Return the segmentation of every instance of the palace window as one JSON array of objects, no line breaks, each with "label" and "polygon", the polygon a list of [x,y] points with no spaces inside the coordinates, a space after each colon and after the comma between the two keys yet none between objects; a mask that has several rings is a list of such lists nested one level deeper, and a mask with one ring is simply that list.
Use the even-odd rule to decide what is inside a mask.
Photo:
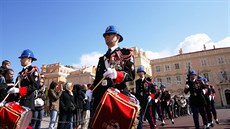
[{"label": "palace window", "polygon": [[46,69],[43,69],[42,72],[45,73],[46,73]]},{"label": "palace window", "polygon": [[186,69],[190,69],[188,68],[191,67],[191,62],[189,61],[190,62],[186,62]]},{"label": "palace window", "polygon": [[167,79],[166,77],[167,83],[171,83],[171,77],[167,77]]},{"label": "palace window", "polygon": [[160,72],[161,70],[160,66],[156,66],[156,72]]},{"label": "palace window", "polygon": [[169,65],[165,65],[165,69],[166,71],[170,71],[170,66]]},{"label": "palace window", "polygon": [[157,78],[157,82],[160,83],[158,82],[162,83],[162,79],[161,78]]},{"label": "palace window", "polygon": [[222,57],[218,57],[218,64],[224,64],[224,58]]},{"label": "palace window", "polygon": [[176,82],[177,84],[181,84],[181,76],[176,76]]},{"label": "palace window", "polygon": [[201,62],[201,66],[207,66],[207,60],[206,59],[202,59]]},{"label": "palace window", "polygon": [[176,63],[175,65],[175,69],[180,69],[180,67],[179,63]]}]

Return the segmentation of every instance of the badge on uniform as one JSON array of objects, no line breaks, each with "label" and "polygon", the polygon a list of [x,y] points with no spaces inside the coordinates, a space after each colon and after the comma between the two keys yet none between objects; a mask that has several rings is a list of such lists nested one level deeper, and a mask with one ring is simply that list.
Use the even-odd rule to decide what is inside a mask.
[{"label": "badge on uniform", "polygon": [[134,58],[132,56],[130,59],[130,62],[134,63]]},{"label": "badge on uniform", "polygon": [[133,66],[132,64],[131,69],[134,70],[135,68],[134,64]]},{"label": "badge on uniform", "polygon": [[38,72],[36,70],[34,73],[34,76],[38,76]]},{"label": "badge on uniform", "polygon": [[38,81],[38,77],[37,78],[36,76],[35,81]]},{"label": "badge on uniform", "polygon": [[108,85],[107,80],[103,80],[102,82],[102,86],[107,86]]}]

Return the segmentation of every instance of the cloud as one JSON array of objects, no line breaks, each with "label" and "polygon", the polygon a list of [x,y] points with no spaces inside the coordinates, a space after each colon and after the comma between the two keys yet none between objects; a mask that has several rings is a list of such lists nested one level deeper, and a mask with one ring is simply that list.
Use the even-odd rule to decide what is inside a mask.
[{"label": "cloud", "polygon": [[203,33],[199,33],[199,34],[192,35],[185,38],[184,41],[180,42],[176,49],[174,50],[174,54],[177,54],[180,48],[182,48],[184,54],[185,53],[191,52],[204,50],[204,46],[205,44],[206,50],[209,49],[213,49],[213,46],[217,47],[215,48],[226,47],[230,47],[230,37],[227,37],[220,41],[215,42],[213,41],[212,40],[208,35]]},{"label": "cloud", "polygon": [[213,49],[213,46],[215,46],[215,48],[228,47],[230,47],[230,37],[227,37],[222,40],[216,42],[212,41],[212,40],[207,34],[203,33],[199,33],[197,34],[191,35],[187,37],[181,42],[178,44],[176,48],[172,48],[171,50],[164,50],[159,52],[155,52],[148,50],[146,52],[147,57],[150,59],[164,58],[165,57],[176,55],[179,53],[180,48],[182,48],[183,53],[193,52],[198,51],[204,50],[204,44],[206,48],[206,50],[211,49]]},{"label": "cloud", "polygon": [[147,58],[152,59],[162,58],[170,56],[170,52],[165,50],[166,51],[159,52],[155,52],[148,50],[146,52],[145,50]]},{"label": "cloud", "polygon": [[80,63],[72,65],[75,66],[73,67],[80,68],[86,66],[96,66],[99,60],[99,56],[100,57],[104,54],[102,54],[98,52],[94,52],[90,53],[84,54],[80,57]]}]

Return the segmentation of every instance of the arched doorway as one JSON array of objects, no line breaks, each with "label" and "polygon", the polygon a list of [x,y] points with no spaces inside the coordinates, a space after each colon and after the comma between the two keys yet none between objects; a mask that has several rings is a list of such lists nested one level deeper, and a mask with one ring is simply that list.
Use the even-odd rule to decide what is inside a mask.
[{"label": "arched doorway", "polygon": [[228,90],[225,90],[225,95],[227,104],[230,105],[230,90],[226,89]]}]

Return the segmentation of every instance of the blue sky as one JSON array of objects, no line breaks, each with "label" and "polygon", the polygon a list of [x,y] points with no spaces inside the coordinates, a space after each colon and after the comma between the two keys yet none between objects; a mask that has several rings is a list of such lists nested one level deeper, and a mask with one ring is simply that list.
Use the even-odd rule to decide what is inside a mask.
[{"label": "blue sky", "polygon": [[[230,46],[230,24],[230,2],[227,0],[115,0],[50,0],[0,0],[0,61],[7,59],[12,62],[12,67],[17,73],[21,68],[18,58],[23,50],[28,48],[32,50],[38,60],[34,64],[40,66],[44,64],[59,62],[64,65],[73,65],[77,66],[86,65],[91,65],[96,63],[100,55],[104,53],[107,49],[102,35],[108,25],[116,25],[125,40],[119,45],[122,47],[131,47],[135,46],[144,50],[148,51],[151,57],[160,57],[172,55],[181,47],[187,51],[193,51],[203,47],[203,44],[216,45],[221,44],[220,47],[226,46]],[[190,43],[197,47],[190,49]]]}]

